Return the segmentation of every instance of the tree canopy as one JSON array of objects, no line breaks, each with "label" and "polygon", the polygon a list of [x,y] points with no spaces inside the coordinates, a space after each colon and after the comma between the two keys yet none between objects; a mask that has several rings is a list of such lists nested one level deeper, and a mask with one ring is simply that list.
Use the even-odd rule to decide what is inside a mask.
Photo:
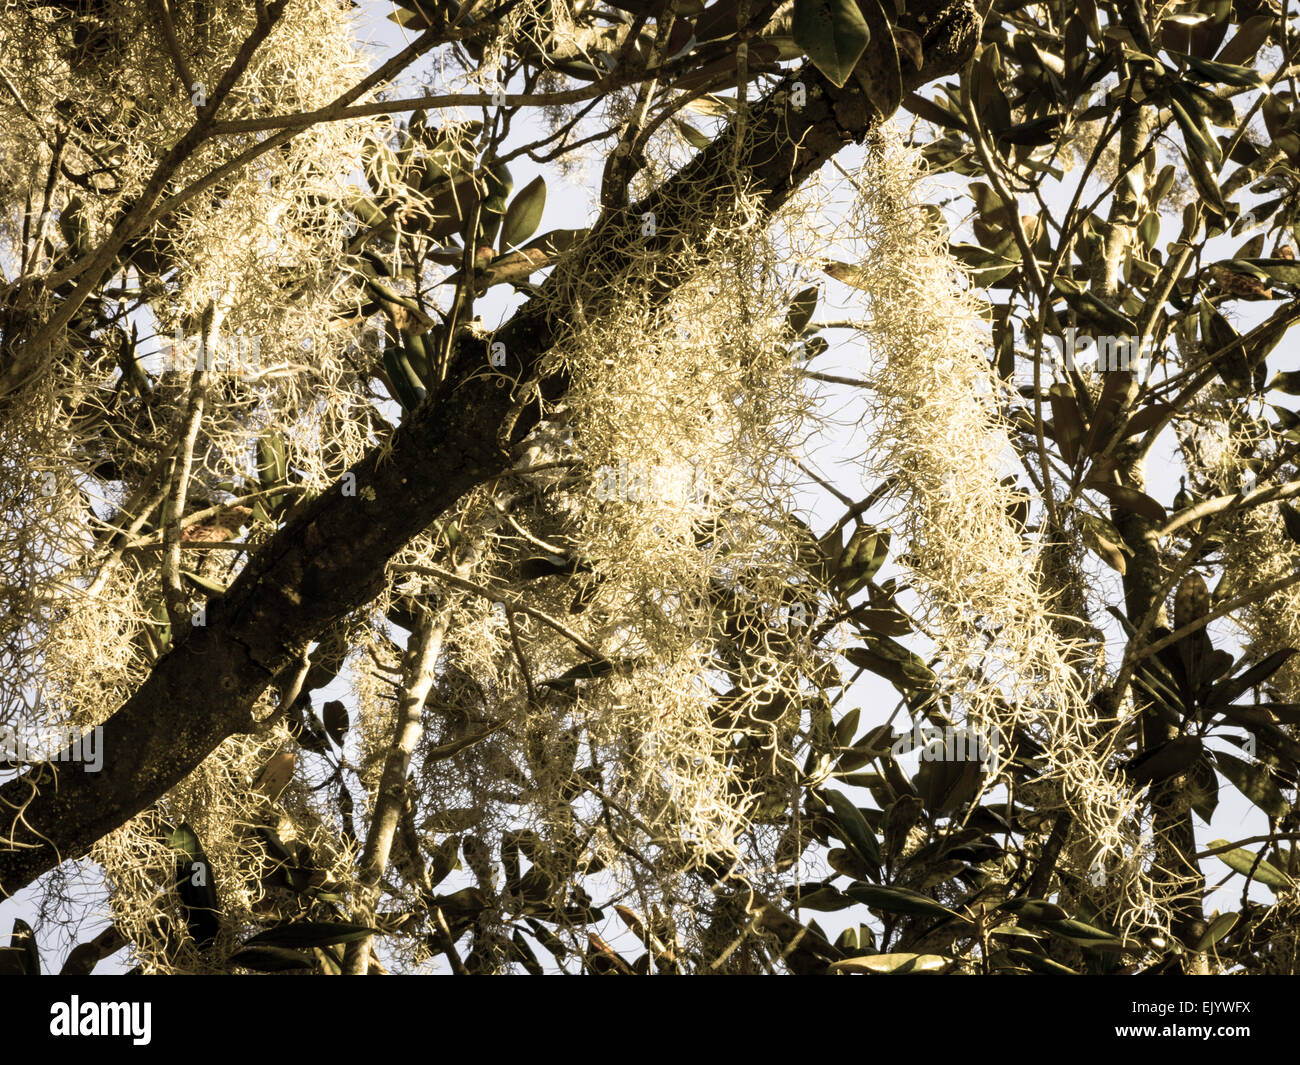
[{"label": "tree canopy", "polygon": [[[1024,4],[1013,0],[653,0],[403,0],[385,7],[405,46],[365,47],[359,9],[330,0],[17,0],[0,13],[0,462],[0,898],[25,899],[41,919],[16,921],[0,970],[86,972],[125,947],[138,972],[1041,973],[1295,973],[1300,942],[1300,509],[1300,375],[1286,360],[1300,302],[1294,235],[1300,146],[1294,26],[1269,2]],[[1230,808],[1259,830],[1219,839],[1214,814]]]}]

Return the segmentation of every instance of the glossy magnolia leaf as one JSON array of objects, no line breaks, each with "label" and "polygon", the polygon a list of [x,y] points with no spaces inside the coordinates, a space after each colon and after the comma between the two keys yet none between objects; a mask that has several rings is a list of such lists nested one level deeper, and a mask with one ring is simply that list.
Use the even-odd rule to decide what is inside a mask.
[{"label": "glossy magnolia leaf", "polygon": [[[1214,855],[1235,871],[1245,876],[1253,875],[1254,879],[1277,891],[1290,889],[1293,885],[1292,879],[1265,859],[1260,858],[1257,862],[1257,855],[1248,849],[1239,847],[1231,850],[1220,852]],[[1209,842],[1209,850],[1228,845],[1229,841],[1220,839]]]},{"label": "glossy magnolia leaf", "polygon": [[868,46],[871,34],[856,0],[795,0],[793,16],[793,37],[819,71],[838,87],[843,87]]},{"label": "glossy magnolia leaf", "polygon": [[843,551],[837,568],[836,579],[846,595],[853,595],[864,587],[872,580],[887,558],[891,537],[890,531],[879,530],[868,524],[857,527]]},{"label": "glossy magnolia leaf", "polygon": [[1192,764],[1202,753],[1202,744],[1200,738],[1195,736],[1181,736],[1141,753],[1125,767],[1126,773],[1139,785],[1158,782],[1180,774]]},{"label": "glossy magnolia leaf", "polygon": [[410,412],[418,408],[422,403],[427,393],[420,378],[410,363],[402,347],[398,345],[388,345],[383,352],[384,369],[388,377],[394,398],[398,400],[404,411]]},{"label": "glossy magnolia leaf", "polygon": [[1263,765],[1247,762],[1223,751],[1215,751],[1216,767],[1243,795],[1271,817],[1278,818],[1285,816],[1290,806],[1268,769]]},{"label": "glossy magnolia leaf", "polygon": [[1207,930],[1197,942],[1194,949],[1198,952],[1203,952],[1208,950],[1231,931],[1236,925],[1240,918],[1240,914],[1234,912],[1219,915],[1211,921]]},{"label": "glossy magnolia leaf", "polygon": [[1091,480],[1086,483],[1088,488],[1096,491],[1105,496],[1117,507],[1143,517],[1152,522],[1163,523],[1167,518],[1166,510],[1157,500],[1135,489],[1107,481]]},{"label": "glossy magnolia leaf", "polygon": [[955,959],[933,954],[899,953],[860,956],[835,962],[828,967],[832,972],[869,973],[898,975],[942,972]]},{"label": "glossy magnolia leaf", "polygon": [[801,891],[798,896],[798,906],[802,909],[810,909],[822,912],[839,911],[853,906],[855,901],[829,885],[821,885],[812,890]]},{"label": "glossy magnolia leaf", "polygon": [[1268,386],[1270,390],[1279,390],[1292,395],[1300,395],[1300,370],[1294,371],[1279,371],[1270,382]]},{"label": "glossy magnolia leaf", "polygon": [[855,884],[846,889],[846,894],[874,909],[885,912],[921,916],[944,917],[956,917],[964,921],[968,919],[927,896],[907,888],[894,886]]},{"label": "glossy magnolia leaf", "polygon": [[244,947],[279,947],[295,949],[304,949],[357,941],[378,933],[379,930],[370,926],[343,922],[302,921],[280,925],[257,934],[245,942]]},{"label": "glossy magnolia leaf", "polygon": [[1110,567],[1123,576],[1126,572],[1126,559],[1120,542],[1121,538],[1111,523],[1094,515],[1084,513],[1083,518],[1083,537],[1085,544],[1103,558]]},{"label": "glossy magnolia leaf", "polygon": [[1141,435],[1161,424],[1174,412],[1174,408],[1166,404],[1155,403],[1145,407],[1138,411],[1129,419],[1124,428],[1122,435],[1125,438]]},{"label": "glossy magnolia leaf", "polygon": [[[1187,143],[1182,147],[1182,154],[1188,165],[1188,173],[1194,186],[1209,206],[1221,216],[1227,217],[1228,211],[1223,199],[1222,193],[1207,161],[1206,155],[1199,150],[1197,145],[1189,138]],[[1186,112],[1174,102],[1173,106],[1187,119]]]},{"label": "glossy magnolia leaf", "polygon": [[1073,292],[1062,286],[1061,291],[1070,307],[1076,312],[1082,323],[1117,336],[1135,336],[1138,332],[1136,324],[1130,317],[1117,311],[1088,291]]},{"label": "glossy magnolia leaf", "polygon": [[1235,35],[1219,52],[1215,58],[1217,63],[1234,64],[1253,63],[1260,49],[1267,40],[1275,24],[1275,17],[1271,14],[1258,14],[1246,19],[1239,27]]},{"label": "glossy magnolia leaf", "polygon": [[481,202],[482,212],[503,216],[507,210],[507,200],[513,188],[513,179],[507,165],[503,163],[495,163],[484,170],[482,175],[483,187],[483,198]]},{"label": "glossy magnolia leaf", "polygon": [[295,950],[271,946],[246,947],[232,955],[229,959],[230,963],[257,972],[281,972],[299,969],[313,969],[316,961],[312,955]]},{"label": "glossy magnolia leaf", "polygon": [[1050,921],[1064,921],[1069,919],[1069,913],[1060,906],[1050,901],[1025,897],[1010,900],[1002,905],[1001,909],[1015,914],[1023,921],[1037,922]]},{"label": "glossy magnolia leaf", "polygon": [[[853,74],[864,95],[867,104],[881,121],[887,120],[898,108],[902,99],[902,80],[901,61],[893,28],[880,0],[856,0],[856,5],[864,17],[869,35],[869,40],[860,60],[853,70]],[[918,56],[913,62],[923,61],[918,40]]]},{"label": "glossy magnolia leaf", "polygon": [[524,243],[538,230],[545,207],[547,190],[545,180],[539,175],[516,195],[506,211],[500,234],[499,247],[503,253]]},{"label": "glossy magnolia leaf", "polygon": [[816,308],[819,294],[818,286],[810,286],[797,293],[790,303],[786,321],[789,329],[796,336],[802,335],[810,323]]},{"label": "glossy magnolia leaf", "polygon": [[1233,677],[1219,683],[1210,692],[1205,700],[1208,707],[1223,707],[1233,702],[1244,693],[1264,682],[1286,663],[1297,651],[1293,648],[1283,648]]},{"label": "glossy magnolia leaf", "polygon": [[182,576],[191,583],[201,590],[217,596],[225,593],[227,586],[223,582],[194,573],[187,570],[182,570]]},{"label": "glossy magnolia leaf", "polygon": [[846,649],[844,656],[853,665],[870,670],[887,679],[903,690],[912,690],[933,687],[938,677],[920,657],[889,637],[872,633],[863,633],[866,646]]},{"label": "glossy magnolia leaf", "polygon": [[1186,53],[1169,50],[1169,54],[1185,62],[1193,74],[1208,82],[1216,82],[1240,88],[1255,88],[1264,86],[1264,81],[1258,72],[1252,68],[1224,62],[1207,60]]},{"label": "glossy magnolia leaf", "polygon": [[197,836],[187,823],[183,823],[169,836],[169,843],[175,855],[175,886],[184,910],[190,934],[200,947],[210,944],[215,938],[220,926],[220,906],[213,870]]},{"label": "glossy magnolia leaf", "polygon": [[875,878],[879,878],[881,859],[875,836],[858,807],[842,794],[833,790],[827,790],[825,796],[834,814],[840,837],[850,846],[865,863]]},{"label": "glossy magnolia leaf", "polygon": [[322,709],[322,720],[327,735],[337,747],[342,747],[344,738],[350,724],[349,716],[345,705],[340,700],[332,700],[325,703]]},{"label": "glossy magnolia leaf", "polygon": [[1056,383],[1049,390],[1049,400],[1053,417],[1052,434],[1058,445],[1062,457],[1068,466],[1074,466],[1078,459],[1084,432],[1083,422],[1071,388],[1065,383]]},{"label": "glossy magnolia leaf", "polygon": [[1123,944],[1115,935],[1077,919],[1070,918],[1062,921],[1040,921],[1042,927],[1053,934],[1069,940],[1079,945],[1096,949],[1121,949]]}]

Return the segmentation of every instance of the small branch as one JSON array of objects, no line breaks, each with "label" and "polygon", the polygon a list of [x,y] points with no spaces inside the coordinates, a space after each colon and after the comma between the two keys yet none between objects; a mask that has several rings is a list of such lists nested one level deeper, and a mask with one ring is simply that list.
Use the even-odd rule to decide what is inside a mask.
[{"label": "small branch", "polygon": [[1280,840],[1300,840],[1300,833],[1274,833],[1276,834],[1258,835],[1254,836],[1199,852],[1194,856],[1198,859],[1206,858],[1230,851],[1241,847],[1258,843],[1273,843]]},{"label": "small branch", "polygon": [[[181,82],[183,93],[188,97],[194,90],[196,80],[180,48],[167,0],[149,0],[149,4],[158,19],[163,36]],[[264,8],[258,15],[265,15]]]},{"label": "small branch", "polygon": [[1233,508],[1241,510],[1300,495],[1300,479],[1281,485],[1258,489],[1249,493],[1240,492],[1203,501],[1178,513],[1152,535],[1158,538],[1166,536],[1186,525],[1203,517]]},{"label": "small branch", "polygon": [[437,578],[495,602],[500,602],[508,609],[513,609],[535,618],[569,640],[592,659],[605,662],[607,657],[584,639],[554,618],[521,602],[516,595],[510,603],[506,603],[500,592],[496,592],[437,567],[413,565],[398,565],[393,567],[395,572],[411,572]]},{"label": "small branch", "polygon": [[1241,607],[1264,598],[1300,581],[1300,570],[1288,576],[1276,580],[1222,604],[1205,615],[1147,646],[1135,655],[1131,661],[1133,664],[1167,647],[1205,627],[1208,623]]},{"label": "small branch", "polygon": [[192,373],[186,411],[171,473],[171,481],[164,510],[162,577],[166,607],[174,632],[187,618],[187,599],[181,582],[180,563],[180,522],[185,506],[193,465],[193,455],[204,410],[210,374],[206,367],[208,353],[214,351],[219,325],[219,312],[214,302],[209,300],[204,316],[199,367]]},{"label": "small branch", "polygon": [[[409,639],[403,669],[404,676],[391,746],[385,761],[372,820],[360,860],[356,922],[364,925],[372,920],[380,882],[388,865],[400,815],[407,802],[406,784],[411,757],[422,734],[421,712],[435,680],[435,666],[450,618],[450,610],[444,609],[436,620],[425,614]],[[343,970],[346,975],[366,975],[372,938],[367,936],[348,945],[345,955]]]}]

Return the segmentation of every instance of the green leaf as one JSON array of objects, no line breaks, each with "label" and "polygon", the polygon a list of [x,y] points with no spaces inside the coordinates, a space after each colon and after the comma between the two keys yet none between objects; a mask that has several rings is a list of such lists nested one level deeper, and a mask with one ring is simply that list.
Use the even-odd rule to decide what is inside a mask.
[{"label": "green leaf", "polygon": [[[1196,144],[1189,139],[1181,148],[1184,157],[1188,164],[1188,174],[1193,184],[1202,197],[1215,212],[1222,217],[1227,217],[1228,210],[1217,182],[1207,163],[1206,154],[1199,150]],[[1187,118],[1184,111],[1182,117]]]},{"label": "green leaf", "polygon": [[1139,785],[1161,781],[1182,773],[1199,757],[1202,751],[1202,743],[1199,737],[1184,734],[1143,752],[1133,759],[1125,768],[1129,776]]},{"label": "green leaf", "polygon": [[822,912],[838,911],[848,908],[854,904],[853,900],[829,885],[822,885],[811,891],[801,892],[798,897],[798,906],[802,909],[810,909]]},{"label": "green leaf", "polygon": [[1088,480],[1087,487],[1105,496],[1116,507],[1138,515],[1156,523],[1163,523],[1167,518],[1166,510],[1157,500],[1135,489],[1108,481]]},{"label": "green leaf", "polygon": [[862,633],[867,646],[847,649],[844,653],[845,658],[853,665],[870,670],[889,680],[903,691],[932,688],[937,680],[936,675],[921,658],[888,636],[872,633]]},{"label": "green leaf", "polygon": [[384,366],[394,395],[405,411],[409,412],[418,408],[425,398],[426,392],[418,376],[410,364],[401,347],[397,345],[387,345],[383,355]]},{"label": "green leaf", "polygon": [[294,950],[271,946],[245,947],[231,956],[229,963],[258,972],[280,972],[298,969],[314,969],[316,960],[309,954]]},{"label": "green leaf", "polygon": [[369,926],[343,922],[302,921],[287,923],[261,932],[245,942],[245,948],[257,946],[280,947],[303,949],[356,941],[378,933],[378,929]]},{"label": "green leaf", "polygon": [[839,835],[858,855],[866,864],[874,877],[879,878],[881,859],[875,836],[858,807],[840,792],[827,789],[825,796],[835,815]]},{"label": "green leaf", "polygon": [[793,37],[815,66],[837,87],[843,87],[869,44],[871,37],[867,24],[855,0],[795,0],[793,16]]},{"label": "green leaf", "polygon": [[1293,648],[1283,648],[1238,674],[1216,684],[1206,696],[1205,704],[1212,708],[1227,706],[1246,692],[1264,682],[1286,663],[1297,651]]},{"label": "green leaf", "polygon": [[1002,909],[1015,914],[1022,920],[1033,922],[1053,921],[1057,922],[1070,919],[1068,912],[1058,905],[1046,900],[1023,897],[1010,900],[1002,905]]},{"label": "green leaf", "polygon": [[260,437],[258,443],[258,473],[263,489],[268,489],[287,483],[287,462],[284,438],[279,433],[267,433]]},{"label": "green leaf", "polygon": [[1100,327],[1118,336],[1135,336],[1139,331],[1135,322],[1127,316],[1115,310],[1094,295],[1086,291],[1072,292],[1065,288],[1060,288],[1068,305],[1088,324]]},{"label": "green leaf", "polygon": [[832,971],[858,973],[868,973],[902,975],[940,972],[954,960],[941,955],[910,953],[891,953],[860,956],[834,962],[828,967]]},{"label": "green leaf", "polygon": [[681,120],[673,119],[674,124],[690,144],[697,149],[702,150],[708,148],[712,142],[711,138],[693,126]]},{"label": "green leaf", "polygon": [[182,576],[201,590],[217,595],[224,594],[227,588],[225,583],[182,569]]},{"label": "green leaf", "polygon": [[220,905],[216,888],[214,872],[197,836],[187,823],[183,823],[169,836],[169,843],[175,854],[175,885],[186,916],[190,934],[200,947],[210,944],[215,938],[220,926]]},{"label": "green leaf", "polygon": [[[1212,83],[1216,82],[1242,88],[1262,87],[1265,83],[1259,73],[1251,68],[1234,64],[1203,59],[1193,55],[1167,48],[1169,54],[1185,62],[1192,72],[1203,80]],[[1177,72],[1170,72],[1171,77],[1177,77]]]},{"label": "green leaf", "polygon": [[1226,935],[1235,927],[1240,918],[1240,914],[1233,912],[1221,914],[1212,920],[1207,930],[1197,942],[1194,948],[1196,952],[1205,952]]},{"label": "green leaf", "polygon": [[1065,462],[1072,467],[1076,464],[1084,430],[1083,423],[1076,401],[1069,385],[1062,383],[1051,385],[1048,396],[1053,416],[1053,434]]},{"label": "green leaf", "polygon": [[881,531],[870,525],[861,525],[855,529],[841,556],[835,577],[845,595],[851,596],[864,587],[872,580],[887,558],[891,537],[889,530]]},{"label": "green leaf", "polygon": [[1279,371],[1270,382],[1268,386],[1270,390],[1279,390],[1292,395],[1300,395],[1300,370],[1295,371]]},{"label": "green leaf", "polygon": [[1189,160],[1195,158],[1203,165],[1217,171],[1222,164],[1222,152],[1202,120],[1195,98],[1183,86],[1175,85],[1171,87],[1172,97],[1170,106],[1176,120],[1185,137],[1185,145]]},{"label": "green leaf", "polygon": [[957,917],[964,921],[968,920],[927,896],[907,888],[892,886],[870,885],[858,883],[847,888],[845,893],[860,902],[880,911],[918,916],[947,917]]},{"label": "green leaf", "polygon": [[498,247],[503,253],[524,243],[537,231],[541,221],[546,201],[546,182],[540,174],[519,192],[511,202],[503,220]]},{"label": "green leaf", "polygon": [[1248,799],[1271,817],[1279,818],[1285,816],[1290,806],[1269,772],[1264,766],[1247,762],[1223,751],[1215,751],[1215,760],[1218,770]]},{"label": "green leaf", "polygon": [[1124,944],[1113,934],[1079,920],[1073,918],[1060,921],[1040,921],[1043,928],[1054,934],[1083,946],[1098,949],[1121,949]]},{"label": "green leaf", "polygon": [[[1214,855],[1235,871],[1248,877],[1254,869],[1254,879],[1277,891],[1290,889],[1293,885],[1292,879],[1265,859],[1260,859],[1256,865],[1257,854],[1243,847],[1232,849]],[[1227,845],[1230,841],[1219,839],[1210,842],[1209,849],[1213,849]]]},{"label": "green leaf", "polygon": [[513,179],[507,166],[501,162],[488,167],[483,173],[484,191],[481,206],[482,211],[497,215],[504,215],[507,210],[507,200],[513,188]]},{"label": "green leaf", "polygon": [[801,335],[808,326],[816,309],[820,289],[816,286],[811,286],[802,290],[795,295],[790,303],[786,321],[789,329],[796,336]]}]

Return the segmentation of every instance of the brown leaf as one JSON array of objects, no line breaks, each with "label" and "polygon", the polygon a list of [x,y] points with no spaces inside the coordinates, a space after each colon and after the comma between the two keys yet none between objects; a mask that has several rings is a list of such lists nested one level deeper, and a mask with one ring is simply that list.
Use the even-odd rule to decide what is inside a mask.
[{"label": "brown leaf", "polygon": [[261,792],[273,801],[277,799],[287,786],[292,778],[296,755],[291,751],[281,750],[272,756],[254,783],[254,790]]},{"label": "brown leaf", "polygon": [[1230,297],[1253,300],[1273,299],[1270,286],[1251,275],[1238,273],[1215,264],[1211,269],[1212,276],[1222,290]]}]

